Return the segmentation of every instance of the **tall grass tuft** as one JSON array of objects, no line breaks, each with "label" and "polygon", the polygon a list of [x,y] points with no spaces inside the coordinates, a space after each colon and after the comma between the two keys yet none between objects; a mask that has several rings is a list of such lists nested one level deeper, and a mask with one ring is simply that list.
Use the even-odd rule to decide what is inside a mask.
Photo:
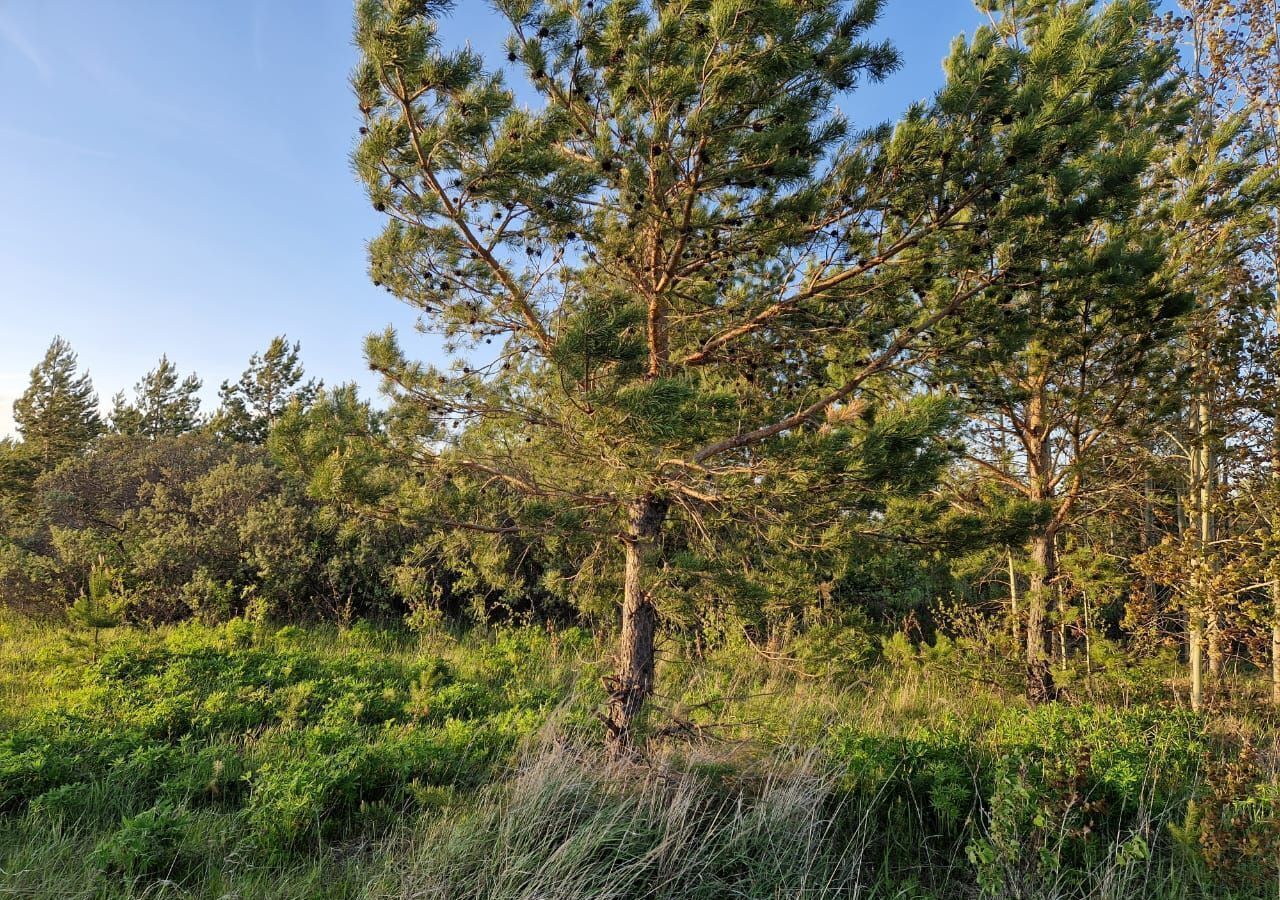
[{"label": "tall grass tuft", "polygon": [[607,761],[557,746],[531,757],[508,785],[493,788],[458,817],[433,822],[413,836],[401,875],[401,896],[426,900],[639,900],[720,900],[726,898],[800,898],[807,900],[864,896],[869,817],[839,799],[838,785],[807,758],[762,762],[749,777],[715,764],[641,766]]},{"label": "tall grass tuft", "polygon": [[[1062,851],[1080,836],[1067,821],[1048,822],[1021,835],[998,837],[988,812],[969,824],[959,858],[941,861],[923,844],[942,836],[925,836],[915,854],[905,850],[897,830],[903,817],[923,819],[924,815],[883,794],[853,791],[816,756],[776,752],[747,760],[666,758],[648,765],[609,761],[599,754],[555,743],[531,753],[511,778],[488,789],[460,810],[455,808],[398,837],[385,854],[395,868],[396,895],[406,900],[882,900],[979,900],[1137,900],[1242,900],[1277,896],[1274,887],[1233,887],[1209,875],[1192,856],[1169,851],[1169,834],[1178,827],[1171,809],[1156,810],[1147,797],[1124,829],[1094,835],[1099,850],[1088,863],[1067,863]],[[1004,841],[1006,846],[984,858],[981,849]]]}]

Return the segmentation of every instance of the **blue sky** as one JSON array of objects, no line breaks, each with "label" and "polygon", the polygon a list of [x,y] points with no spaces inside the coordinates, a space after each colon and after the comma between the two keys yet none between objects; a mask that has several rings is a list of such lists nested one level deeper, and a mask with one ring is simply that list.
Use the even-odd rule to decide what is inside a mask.
[{"label": "blue sky", "polygon": [[[212,408],[218,383],[242,372],[250,354],[281,332],[301,341],[307,370],[330,384],[353,379],[374,390],[361,353],[363,335],[392,323],[406,332],[415,320],[411,311],[369,283],[364,245],[380,226],[347,162],[359,119],[346,80],[355,61],[348,0],[0,0],[0,435],[11,432],[10,408],[51,338],[59,333],[70,341],[93,378],[104,406],[166,353],[184,372],[194,370],[205,380],[206,409]],[[969,0],[891,0],[876,35],[892,39],[904,56],[904,68],[884,84],[863,88],[844,107],[859,125],[893,118],[912,101],[929,96],[941,82],[941,61],[953,37],[981,21]],[[485,0],[461,0],[444,30],[448,40],[498,47],[504,34]],[[428,355],[431,345],[406,338],[409,347]]]}]

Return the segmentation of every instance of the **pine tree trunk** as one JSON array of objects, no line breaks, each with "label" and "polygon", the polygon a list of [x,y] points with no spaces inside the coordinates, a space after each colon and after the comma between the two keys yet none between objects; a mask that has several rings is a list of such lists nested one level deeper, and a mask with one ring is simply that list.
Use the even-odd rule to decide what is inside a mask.
[{"label": "pine tree trunk", "polygon": [[1048,649],[1052,640],[1052,631],[1048,619],[1057,572],[1056,532],[1049,530],[1032,536],[1030,551],[1032,564],[1027,596],[1026,645],[1026,697],[1033,703],[1049,702],[1057,698],[1057,690],[1052,676]]},{"label": "pine tree trunk", "polygon": [[633,724],[653,688],[655,658],[654,649],[658,614],[644,583],[645,571],[652,558],[658,536],[667,513],[667,502],[650,495],[634,501],[628,512],[628,530],[624,538],[625,560],[623,605],[615,675],[606,683],[609,693],[608,712],[605,718],[607,745],[613,756],[625,755],[633,746]]},{"label": "pine tree trunk", "polygon": [[[1220,676],[1223,657],[1221,611],[1213,592],[1213,545],[1216,538],[1215,503],[1216,462],[1212,440],[1212,412],[1203,387],[1196,414],[1199,462],[1196,468],[1197,483],[1198,543],[1200,559],[1199,614],[1196,626],[1196,639],[1206,645],[1210,674],[1215,680]],[[1197,671],[1195,692],[1201,694],[1203,688],[1201,676]],[[1193,664],[1197,670],[1201,665],[1200,653],[1196,651]],[[1193,708],[1199,708],[1199,698]]]},{"label": "pine tree trunk", "polygon": [[[1272,699],[1274,704],[1280,705],[1280,622],[1272,624],[1271,657]],[[1272,581],[1273,598],[1277,598],[1275,602],[1280,605],[1280,582]],[[1279,614],[1273,611],[1273,615]]]},{"label": "pine tree trunk", "polygon": [[[1271,650],[1272,684],[1272,699],[1274,704],[1280,705],[1280,576],[1271,580],[1272,617],[1273,615]],[[1272,446],[1272,479],[1280,479],[1280,411],[1274,411],[1273,415]],[[1276,290],[1274,314],[1276,328],[1280,330],[1280,247],[1272,259]],[[1273,236],[1280,238],[1280,209],[1273,213]],[[1273,512],[1272,531],[1280,530],[1280,522]],[[1276,110],[1276,127],[1280,130],[1280,110]]]},{"label": "pine tree trunk", "polygon": [[1019,601],[1017,579],[1013,551],[1011,547],[1007,552],[1010,596],[1010,619],[1011,633],[1016,643],[1020,635],[1019,620]]},{"label": "pine tree trunk", "polygon": [[1199,712],[1203,707],[1202,648],[1202,627],[1197,614],[1193,612],[1189,622],[1189,639],[1190,702],[1193,711]]}]

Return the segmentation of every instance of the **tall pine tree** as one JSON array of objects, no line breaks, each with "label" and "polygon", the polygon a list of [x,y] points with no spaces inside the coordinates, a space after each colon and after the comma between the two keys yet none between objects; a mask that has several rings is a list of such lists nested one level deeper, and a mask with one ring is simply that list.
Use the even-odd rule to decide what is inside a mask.
[{"label": "tall pine tree", "polygon": [[321,386],[315,379],[307,379],[300,358],[300,343],[290,344],[284,335],[273,337],[265,352],[252,354],[247,369],[235,383],[224,381],[219,390],[221,405],[213,420],[214,429],[230,439],[258,444],[264,444],[271,428],[290,404],[296,402],[307,406],[315,397]]},{"label": "tall pine tree", "polygon": [[[1206,96],[1208,113],[1218,118],[1245,115],[1256,139],[1237,148],[1274,172],[1280,170],[1280,27],[1280,6],[1272,0],[1180,0],[1181,14],[1171,23],[1186,36],[1193,65],[1189,74]],[[1276,401],[1280,379],[1280,204],[1273,198],[1262,210],[1270,219],[1262,243],[1254,252],[1241,256],[1241,264],[1249,268],[1260,290],[1270,292],[1267,364],[1272,380],[1269,396],[1272,427],[1270,462],[1272,481],[1270,493],[1280,497],[1280,405]],[[1272,602],[1271,654],[1273,702],[1280,704],[1280,557],[1272,555],[1270,579]],[[1280,502],[1274,502],[1268,544],[1274,547],[1280,534]]]},{"label": "tall pine tree", "polygon": [[203,384],[194,373],[182,378],[174,364],[164,354],[155,369],[150,371],[134,386],[134,400],[130,404],[121,392],[114,397],[110,421],[112,429],[120,434],[137,435],[153,438],[161,436],[182,434],[197,427],[200,421],[198,393]]},{"label": "tall pine tree", "polygon": [[[1002,304],[1009,314],[1003,334],[1022,346],[1016,353],[992,355],[987,347],[975,346],[950,358],[946,377],[955,382],[974,409],[970,460],[982,473],[1041,511],[1030,538],[1030,584],[1026,600],[1026,691],[1031,700],[1051,699],[1056,693],[1049,663],[1052,617],[1058,613],[1060,534],[1080,515],[1089,485],[1084,477],[1106,453],[1118,430],[1133,425],[1148,407],[1150,380],[1157,371],[1170,372],[1169,343],[1189,299],[1168,268],[1166,246],[1175,225],[1161,199],[1168,191],[1161,169],[1187,118],[1190,102],[1176,94],[1173,45],[1151,39],[1152,10],[1144,3],[1116,2],[1096,13],[1086,4],[1002,2],[987,4],[994,17],[993,37],[1017,60],[1058,70],[1037,120],[1065,122],[1059,133],[1037,140],[1033,152],[1055,156],[1054,164],[989,202],[996,251],[1014,260],[1022,275],[1006,286]],[[1099,79],[1083,91],[1082,72],[1097,71]]]},{"label": "tall pine tree", "polygon": [[21,437],[42,471],[48,471],[64,460],[82,452],[103,431],[103,423],[98,409],[98,400],[88,373],[78,372],[78,360],[69,343],[60,337],[55,337],[41,362],[32,370],[30,385],[14,405],[14,419]]},{"label": "tall pine tree", "polygon": [[[653,685],[656,631],[667,593],[681,581],[751,570],[751,548],[734,545],[744,536],[801,544],[844,523],[897,482],[913,483],[911,460],[928,458],[925,423],[940,424],[939,402],[926,398],[885,413],[877,388],[906,378],[945,351],[985,340],[1007,315],[997,286],[1034,277],[1018,255],[1018,236],[1001,223],[1070,157],[1113,137],[1114,98],[1160,75],[1126,22],[1148,15],[1145,4],[1126,2],[1096,25],[1083,3],[1044,13],[1062,39],[1038,52],[985,29],[973,43],[958,41],[947,64],[948,84],[933,103],[914,106],[898,125],[857,133],[835,110],[836,99],[862,79],[885,77],[897,63],[891,48],[864,39],[881,3],[697,0],[503,0],[496,5],[510,27],[506,71],[469,49],[447,50],[438,42],[435,18],[453,4],[418,0],[361,0],[356,16],[362,61],[353,79],[365,123],[355,162],[375,207],[391,220],[370,248],[374,281],[425,312],[453,359],[447,371],[408,361],[391,333],[369,340],[369,359],[420,426],[411,448],[425,481],[406,501],[494,546],[512,535],[585,544],[579,567],[556,577],[583,590],[603,571],[621,588],[620,635],[605,722],[613,747],[624,748]],[[518,106],[506,73],[523,72],[540,102],[533,108]],[[698,564],[681,573],[697,535],[704,541]]]}]

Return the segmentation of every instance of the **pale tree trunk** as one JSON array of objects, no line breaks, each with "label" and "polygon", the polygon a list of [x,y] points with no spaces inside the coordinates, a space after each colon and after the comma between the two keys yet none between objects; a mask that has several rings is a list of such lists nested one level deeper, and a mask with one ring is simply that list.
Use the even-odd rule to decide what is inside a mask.
[{"label": "pale tree trunk", "polygon": [[[1280,576],[1274,576],[1271,581],[1272,612],[1271,645],[1271,666],[1272,698],[1273,704],[1280,705]],[[1276,414],[1274,426],[1275,432],[1272,464],[1273,468],[1272,477],[1273,481],[1280,480],[1280,414]],[[1280,521],[1273,512],[1272,533],[1280,533]],[[1280,328],[1280,303],[1279,301],[1276,316],[1277,328]],[[1277,563],[1273,561],[1271,566],[1276,567]]]},{"label": "pale tree trunk", "polygon": [[[1154,491],[1151,476],[1148,472],[1144,482],[1143,533],[1141,546],[1144,553],[1151,550],[1156,545],[1156,536],[1153,495]],[[1149,608],[1154,612],[1156,611],[1156,584],[1153,576],[1147,575],[1144,580],[1144,591]]]},{"label": "pale tree trunk", "polygon": [[1215,680],[1221,677],[1225,655],[1223,619],[1220,605],[1211,594],[1213,590],[1213,545],[1216,539],[1216,527],[1214,503],[1217,474],[1217,462],[1212,443],[1212,410],[1202,394],[1199,417],[1200,429],[1199,452],[1201,457],[1199,495],[1199,538],[1205,582],[1204,587],[1203,607],[1207,622],[1207,649],[1210,676]]},{"label": "pale tree trunk", "polygon": [[1272,626],[1271,657],[1272,699],[1274,704],[1280,705],[1280,581],[1272,581],[1272,590],[1278,609],[1272,613],[1278,617]]},{"label": "pale tree trunk", "polygon": [[628,511],[628,529],[623,539],[625,556],[623,605],[615,675],[606,681],[609,694],[607,714],[604,718],[608,748],[613,755],[623,755],[631,749],[633,742],[633,726],[653,688],[654,678],[657,612],[645,584],[645,574],[653,560],[657,540],[668,510],[667,501],[648,495],[633,502]]},{"label": "pale tree trunk", "polygon": [[1009,547],[1007,555],[1010,597],[1010,620],[1011,634],[1016,642],[1019,637],[1020,632],[1019,621],[1019,608],[1018,587],[1013,550]]},{"label": "pale tree trunk", "polygon": [[1203,708],[1203,690],[1202,667],[1203,652],[1202,647],[1202,625],[1197,610],[1190,613],[1189,635],[1188,639],[1189,647],[1190,699],[1192,710],[1198,712]]},{"label": "pale tree trunk", "polygon": [[1049,529],[1033,536],[1030,544],[1031,568],[1027,598],[1026,641],[1026,696],[1033,704],[1056,700],[1057,692],[1050,666],[1049,649],[1053,631],[1048,620],[1048,612],[1052,608],[1057,572],[1056,531]]},{"label": "pale tree trunk", "polygon": [[[1041,530],[1032,535],[1029,548],[1031,565],[1027,595],[1026,642],[1026,697],[1033,703],[1048,702],[1057,699],[1057,689],[1052,675],[1049,650],[1054,636],[1048,613],[1054,606],[1057,572],[1056,533],[1060,523],[1055,520],[1058,512],[1055,508],[1052,520]],[[1045,422],[1045,406],[1042,382],[1033,394],[1028,406],[1026,439],[1028,476],[1032,499],[1046,503],[1053,499],[1051,470],[1053,458],[1048,427]]]},{"label": "pale tree trunk", "polygon": [[1091,651],[1092,647],[1091,636],[1091,613],[1088,592],[1082,592],[1083,616],[1083,634],[1086,670],[1086,676],[1092,694],[1092,666]]},{"label": "pale tree trunk", "polygon": [[[1188,515],[1186,524],[1191,530],[1195,540],[1196,550],[1195,573],[1191,591],[1191,602],[1188,608],[1188,655],[1190,704],[1194,711],[1200,711],[1203,703],[1203,684],[1202,671],[1203,649],[1203,607],[1206,591],[1205,586],[1202,531],[1203,519],[1200,513],[1203,456],[1195,445],[1190,448],[1186,504]],[[1200,406],[1196,402],[1192,407],[1191,432],[1198,437],[1200,433]]]},{"label": "pale tree trunk", "polygon": [[1191,707],[1198,711],[1202,708],[1204,695],[1203,661],[1207,650],[1210,674],[1214,677],[1220,676],[1224,654],[1221,612],[1213,596],[1212,557],[1216,526],[1214,508],[1217,473],[1213,441],[1213,415],[1209,400],[1209,380],[1207,348],[1197,348],[1194,360],[1199,370],[1191,407],[1189,460],[1187,502],[1195,552],[1195,560],[1192,598],[1188,611],[1188,651]]}]

